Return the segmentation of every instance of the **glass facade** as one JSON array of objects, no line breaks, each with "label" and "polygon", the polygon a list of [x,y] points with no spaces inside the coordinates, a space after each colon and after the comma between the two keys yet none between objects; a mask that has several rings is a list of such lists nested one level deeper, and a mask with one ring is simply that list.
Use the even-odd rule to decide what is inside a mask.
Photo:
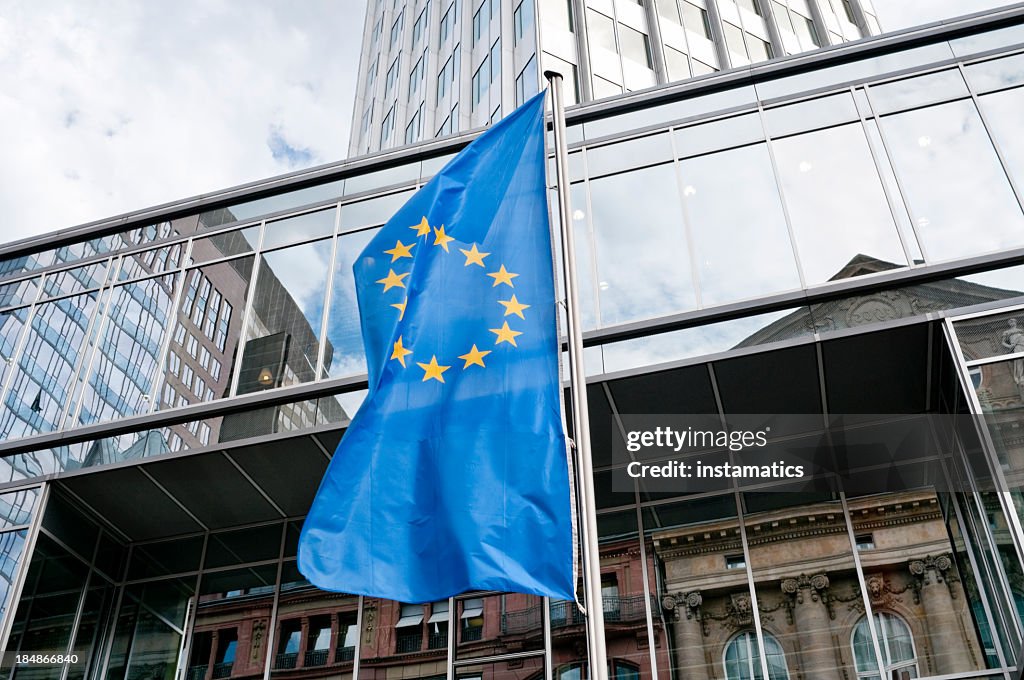
[{"label": "glass facade", "polygon": [[[811,67],[728,79],[704,90],[651,92],[641,105],[580,107],[569,116],[571,224],[576,234],[595,476],[602,608],[610,674],[615,680],[1008,677],[1019,667],[1024,607],[1024,480],[1018,433],[1024,381],[1024,229],[1020,188],[1024,156],[1016,126],[1024,107],[1020,60],[1024,34],[1001,23],[938,28],[933,40],[873,45]],[[96,229],[69,245],[48,237],[0,256],[0,640],[18,654],[74,654],[74,662],[0,668],[4,678],[139,680],[279,679],[586,680],[593,672],[586,635],[589,618],[576,603],[511,593],[477,592],[423,604],[317,591],[295,568],[298,531],[327,462],[365,394],[366,368],[350,266],[382,223],[467,141],[463,138],[349,163],[216,199],[188,216],[153,220],[154,227]],[[732,480],[698,491],[615,485],[623,466],[611,453],[628,417],[640,414],[700,414],[717,420],[757,413],[801,414],[802,427],[776,430],[777,442],[810,442],[836,414],[861,415],[864,428],[889,427],[868,414],[976,414],[980,425],[918,443],[935,474],[895,488],[831,491]],[[660,66],[658,52],[633,33],[647,10],[678,26],[687,70],[701,59],[697,45],[731,22],[748,60],[784,11],[790,29],[780,39],[790,53],[852,34],[848,3],[754,2],[679,2],[588,3],[606,22],[602,58],[626,80]],[[511,11],[433,2],[407,14],[391,41],[430,37],[434,15],[477,22],[481,53],[495,45],[489,31]],[[519,11],[517,37],[546,15]],[[445,41],[458,43],[462,24],[452,18]],[[575,3],[561,3],[573,30]]]}]

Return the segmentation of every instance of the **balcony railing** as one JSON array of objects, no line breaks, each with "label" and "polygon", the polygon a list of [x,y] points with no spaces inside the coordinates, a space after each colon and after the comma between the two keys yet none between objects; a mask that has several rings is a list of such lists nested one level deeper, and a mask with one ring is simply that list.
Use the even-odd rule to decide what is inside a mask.
[{"label": "balcony railing", "polygon": [[396,653],[404,653],[420,651],[422,644],[422,639],[421,635],[408,635],[397,637],[396,644]]},{"label": "balcony railing", "polygon": [[188,668],[186,679],[189,680],[204,680],[208,666],[206,665],[199,666],[193,666]]},{"label": "balcony railing", "polygon": [[353,646],[349,646],[347,647],[341,647],[337,649],[335,657],[336,662],[352,661],[354,659],[355,647]]},{"label": "balcony railing", "polygon": [[[605,622],[630,622],[642,620],[646,617],[644,602],[646,597],[642,594],[629,596],[615,597],[603,597],[604,616]],[[537,605],[526,609],[508,612],[502,615],[501,626],[503,634],[515,634],[541,630],[543,625],[541,605]],[[554,629],[583,624],[586,619],[573,602],[562,602],[550,603],[551,626]]]},{"label": "balcony railing", "polygon": [[304,658],[304,666],[307,667],[323,666],[327,664],[329,656],[329,649],[321,649],[319,650],[310,650],[305,653]]},{"label": "balcony railing", "polygon": [[438,649],[447,648],[448,640],[448,634],[446,630],[445,632],[431,633],[428,637],[428,649]]},{"label": "balcony railing", "polygon": [[[641,620],[646,617],[645,606],[645,596],[641,594],[621,597],[603,597],[604,611],[604,618],[606,622],[629,622]],[[656,601],[652,597],[652,603]]]},{"label": "balcony railing", "polygon": [[226,663],[222,663],[214,664],[212,674],[213,680],[218,680],[230,677],[232,670],[233,662],[228,662]]},{"label": "balcony railing", "polygon": [[550,603],[550,608],[551,626],[553,629],[581,624],[585,622],[585,617],[574,603],[562,601]]},{"label": "balcony railing", "polygon": [[276,655],[274,667],[276,669],[293,669],[297,667],[298,653],[285,653]]},{"label": "balcony railing", "polygon": [[467,627],[462,629],[462,641],[465,642],[478,641],[482,639],[483,626],[474,626],[472,627]]}]

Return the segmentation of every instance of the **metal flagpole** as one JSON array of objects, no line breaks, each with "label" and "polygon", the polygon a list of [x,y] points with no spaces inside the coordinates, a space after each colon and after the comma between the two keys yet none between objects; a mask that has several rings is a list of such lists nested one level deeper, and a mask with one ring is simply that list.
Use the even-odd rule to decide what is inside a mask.
[{"label": "metal flagpole", "polygon": [[579,311],[574,238],[569,219],[571,208],[568,187],[569,182],[562,87],[563,77],[559,72],[544,71],[544,77],[548,80],[552,97],[553,126],[563,266],[568,324],[570,382],[576,458],[579,482],[578,489],[582,517],[584,589],[586,599],[588,640],[590,652],[590,680],[608,680],[608,667],[605,640],[594,487],[581,326]]}]

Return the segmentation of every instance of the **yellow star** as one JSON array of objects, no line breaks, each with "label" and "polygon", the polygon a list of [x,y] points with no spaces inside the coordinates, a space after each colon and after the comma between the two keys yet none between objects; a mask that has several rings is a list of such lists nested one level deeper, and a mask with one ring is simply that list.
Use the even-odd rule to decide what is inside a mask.
[{"label": "yellow star", "polygon": [[422,236],[429,235],[431,229],[429,225],[426,217],[424,216],[419,224],[408,227],[414,230],[417,232],[417,237]]},{"label": "yellow star", "polygon": [[442,383],[445,383],[442,374],[450,368],[450,366],[439,365],[435,354],[431,359],[430,363],[423,363],[417,362],[417,365],[421,367],[425,372],[422,381],[424,382],[430,379],[435,379]]},{"label": "yellow star", "polygon": [[517,315],[520,319],[525,319],[522,311],[530,307],[530,305],[519,303],[515,295],[513,294],[510,300],[506,301],[498,300],[499,304],[505,306],[505,310],[504,317],[513,314]]},{"label": "yellow star", "polygon": [[466,369],[471,365],[478,365],[485,368],[483,357],[491,353],[491,351],[479,351],[475,343],[467,354],[461,355],[457,358],[465,360],[464,370]]},{"label": "yellow star", "polygon": [[388,276],[375,282],[385,285],[383,292],[387,292],[391,288],[396,287],[405,288],[405,285],[402,280],[409,275],[408,273],[396,274],[391,268],[389,271]]},{"label": "yellow star", "polygon": [[393,346],[393,352],[390,358],[398,360],[403,368],[406,367],[405,358],[407,355],[412,354],[412,351],[403,346],[402,336],[400,336]]},{"label": "yellow star", "polygon": [[487,275],[495,279],[492,287],[496,287],[503,282],[511,287],[515,287],[510,280],[520,275],[508,272],[502,264],[498,272],[488,273]]},{"label": "yellow star", "polygon": [[474,243],[470,250],[460,249],[460,252],[464,254],[466,258],[465,266],[469,266],[471,264],[475,264],[484,267],[483,259],[489,255],[490,253],[478,251],[477,245]]},{"label": "yellow star", "polygon": [[395,248],[383,252],[392,256],[392,262],[395,262],[397,259],[405,257],[412,258],[411,248],[415,246],[415,242],[408,245],[403,245],[400,240],[396,242]]},{"label": "yellow star", "polygon": [[407,299],[400,303],[394,303],[390,305],[400,311],[400,315],[399,319],[400,321],[404,318],[404,314],[406,307],[407,303]]},{"label": "yellow star", "polygon": [[435,236],[434,246],[440,245],[446,252],[449,252],[448,243],[455,240],[453,237],[446,235],[443,224],[440,228],[434,228]]},{"label": "yellow star", "polygon": [[495,344],[496,345],[506,342],[510,343],[512,346],[517,347],[515,339],[517,336],[522,334],[522,332],[511,330],[508,325],[507,321],[505,321],[502,328],[496,329],[489,329],[491,332],[496,334],[497,338]]}]

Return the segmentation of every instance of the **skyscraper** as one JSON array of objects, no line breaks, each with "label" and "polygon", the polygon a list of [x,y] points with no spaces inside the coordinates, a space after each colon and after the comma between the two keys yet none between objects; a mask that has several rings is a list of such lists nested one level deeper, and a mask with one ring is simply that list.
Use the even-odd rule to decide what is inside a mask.
[{"label": "skyscraper", "polygon": [[447,135],[489,124],[537,92],[543,71],[552,68],[567,76],[567,104],[591,101],[847,42],[881,32],[870,0],[488,0],[371,0],[368,4],[349,152],[355,155]]}]

